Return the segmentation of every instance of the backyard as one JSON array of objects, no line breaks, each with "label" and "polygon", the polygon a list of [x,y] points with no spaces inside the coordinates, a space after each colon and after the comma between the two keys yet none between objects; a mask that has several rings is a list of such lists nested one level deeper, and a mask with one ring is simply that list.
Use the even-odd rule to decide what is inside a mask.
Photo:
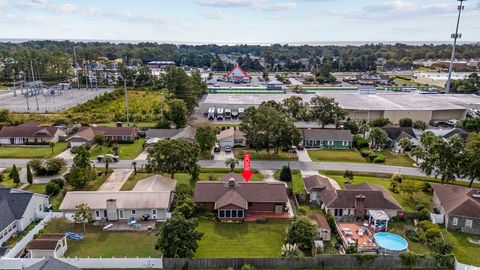
[{"label": "backyard", "polygon": [[[378,184],[382,186],[401,204],[405,211],[410,212],[415,210],[416,205],[420,203],[424,204],[429,209],[431,205],[431,194],[420,191],[416,192],[414,196],[415,200],[412,199],[408,196],[402,193],[393,193],[390,189],[390,184],[391,182],[389,178],[385,178],[365,176],[354,176],[354,180],[350,183],[355,184],[364,182],[368,182],[374,184]],[[328,176],[336,181],[343,190],[345,187],[344,183],[346,179],[341,175],[328,174]],[[411,180],[417,182],[420,186],[423,182],[415,180]],[[406,182],[406,179],[402,180]]]},{"label": "backyard", "polygon": [[[299,194],[304,192],[304,185],[302,177],[300,170],[291,170],[292,176],[292,180],[291,182],[287,182],[287,185],[292,188],[294,193]],[[279,180],[280,178],[280,176],[281,170],[276,170],[274,176],[275,179]]]},{"label": "backyard", "polygon": [[0,147],[0,158],[49,158],[55,156],[59,154],[67,149],[67,142],[59,142],[55,144],[52,155],[52,149],[48,145],[39,147],[37,146],[4,146]]},{"label": "backyard", "polygon": [[[218,181],[220,177],[230,172],[230,169],[224,168],[201,168],[200,170],[199,181],[209,181],[213,178],[213,181]],[[191,185],[191,175],[184,173],[176,173],[174,177],[177,181],[177,185],[180,184],[186,184]],[[263,176],[256,170],[252,170],[253,174],[250,181],[259,181],[263,180]],[[236,173],[239,173],[243,171],[243,169],[237,168],[233,171]],[[166,176],[171,176],[168,174],[163,174]]]},{"label": "backyard", "polygon": [[[313,161],[334,162],[359,163],[369,163],[360,153],[357,149],[339,150],[323,149],[321,150],[309,150],[308,153]],[[393,166],[397,166],[412,167],[414,162],[411,158],[406,155],[398,155],[394,154],[390,151],[384,151],[380,153],[383,154],[385,158],[385,162],[380,164]]]},{"label": "backyard", "polygon": [[477,255],[480,249],[480,245],[475,245],[471,243],[466,238],[473,235],[468,234],[460,232],[449,231],[445,229],[442,229],[442,234],[446,240],[453,244],[454,248],[454,254],[458,261],[462,263],[471,265],[480,266],[480,256]]},{"label": "backyard", "polygon": [[[120,158],[120,159],[127,160],[132,160],[136,158],[143,150],[143,145],[145,141],[145,139],[141,138],[142,139],[138,139],[132,144],[118,144],[118,154]],[[91,158],[93,159],[100,155],[111,154],[115,154],[111,147],[103,146],[95,146],[95,147],[91,149]]]},{"label": "backyard", "polygon": [[[95,227],[91,225],[87,225],[87,232],[84,240],[76,241],[68,239],[68,250],[64,257],[126,257],[160,257],[160,255],[154,248],[156,239],[155,232],[103,232],[101,227]],[[68,231],[79,232],[83,232],[83,228],[82,224],[76,224],[67,222],[62,219],[53,219],[44,229],[44,233],[64,233]]]},{"label": "backyard", "polygon": [[199,241],[199,247],[194,257],[217,257],[222,258],[255,257],[279,257],[285,236],[285,229],[288,221],[284,220],[271,220],[263,224],[250,222],[246,223],[226,224],[208,220],[200,220],[200,224],[198,230],[204,233],[203,239]]}]

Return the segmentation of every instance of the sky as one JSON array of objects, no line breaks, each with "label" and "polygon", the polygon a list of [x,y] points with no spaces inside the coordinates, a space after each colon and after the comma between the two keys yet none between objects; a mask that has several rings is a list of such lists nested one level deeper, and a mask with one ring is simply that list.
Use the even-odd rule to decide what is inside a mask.
[{"label": "sky", "polygon": [[[65,0],[0,0],[0,39],[30,39],[111,40],[150,41],[185,43],[218,43],[222,44],[255,43],[269,44],[274,43],[290,44],[336,41],[449,41],[451,35],[455,30],[458,2],[454,0],[260,0],[86,0],[79,1]],[[463,41],[480,41],[480,0],[470,0],[465,2],[465,9],[462,15],[460,29]]]}]

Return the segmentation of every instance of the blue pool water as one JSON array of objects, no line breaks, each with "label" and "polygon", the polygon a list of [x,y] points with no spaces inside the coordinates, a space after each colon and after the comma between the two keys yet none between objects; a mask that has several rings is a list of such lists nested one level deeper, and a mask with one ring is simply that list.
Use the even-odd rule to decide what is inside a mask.
[{"label": "blue pool water", "polygon": [[374,238],[377,245],[384,249],[394,252],[405,251],[408,247],[408,242],[402,237],[398,235],[391,233],[385,232],[382,232],[374,234]]}]

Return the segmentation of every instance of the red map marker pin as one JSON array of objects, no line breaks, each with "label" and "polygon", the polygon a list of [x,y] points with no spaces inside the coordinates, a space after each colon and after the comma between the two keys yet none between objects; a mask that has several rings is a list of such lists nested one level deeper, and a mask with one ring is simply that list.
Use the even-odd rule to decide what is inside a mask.
[{"label": "red map marker pin", "polygon": [[250,170],[250,154],[249,152],[245,152],[244,155],[244,171],[241,173],[247,184],[253,174]]}]

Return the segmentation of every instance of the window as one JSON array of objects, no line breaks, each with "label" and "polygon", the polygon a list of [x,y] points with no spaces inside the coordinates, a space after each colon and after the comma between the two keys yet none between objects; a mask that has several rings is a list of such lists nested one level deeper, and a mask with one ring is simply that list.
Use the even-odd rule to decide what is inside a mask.
[{"label": "window", "polygon": [[152,209],[152,215],[156,215],[157,213],[157,209]]},{"label": "window", "polygon": [[473,222],[471,219],[466,219],[465,223],[465,227],[470,228],[472,228]]},{"label": "window", "polygon": [[134,209],[132,209],[131,212],[132,215],[135,215],[136,214],[136,210]]},{"label": "window", "polygon": [[123,219],[124,218],[124,214],[123,210],[119,210],[119,215],[120,219]]},{"label": "window", "polygon": [[225,217],[225,213],[224,210],[219,210],[219,216],[220,218],[224,218]]},{"label": "window", "polygon": [[252,202],[248,202],[248,207],[250,207],[254,204]]},{"label": "window", "polygon": [[95,214],[96,218],[100,218],[100,211],[99,210],[95,210]]},{"label": "window", "polygon": [[243,212],[244,214],[243,210],[238,210],[238,216],[239,218],[243,218]]},{"label": "window", "polygon": [[231,216],[231,211],[229,210],[225,210],[225,217],[230,218]]},{"label": "window", "polygon": [[452,224],[453,226],[457,226],[458,224],[458,218],[456,217],[455,216],[452,220]]},{"label": "window", "polygon": [[237,210],[231,210],[231,212],[232,218],[236,218],[237,216]]}]

